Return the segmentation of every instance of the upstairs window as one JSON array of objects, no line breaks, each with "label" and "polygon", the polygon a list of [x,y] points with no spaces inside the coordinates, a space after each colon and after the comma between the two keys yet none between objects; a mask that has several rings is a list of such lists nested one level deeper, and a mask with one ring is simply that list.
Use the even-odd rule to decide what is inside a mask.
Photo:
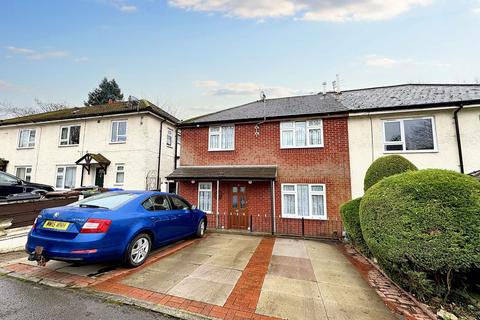
[{"label": "upstairs window", "polygon": [[111,140],[112,143],[121,143],[126,142],[127,138],[127,123],[126,119],[121,121],[112,121],[112,125]]},{"label": "upstairs window", "polygon": [[282,216],[286,218],[324,219],[326,219],[326,203],[325,184],[282,184]]},{"label": "upstairs window", "polygon": [[21,129],[19,135],[18,148],[31,148],[35,147],[35,143],[36,131],[35,129]]},{"label": "upstairs window", "polygon": [[291,121],[281,122],[280,126],[281,136],[281,148],[302,148],[323,147],[323,123],[321,119],[314,119],[306,121]]},{"label": "upstairs window", "polygon": [[70,126],[62,126],[61,128],[60,141],[60,145],[63,146],[73,145],[77,145],[79,144],[80,136],[80,126],[78,125],[74,125]]},{"label": "upstairs window", "polygon": [[426,117],[424,118],[416,118],[404,119],[388,120],[384,121],[384,152],[407,152],[434,151],[436,150],[435,131],[434,122],[432,117]]},{"label": "upstairs window", "polygon": [[20,166],[15,168],[15,175],[19,178],[25,181],[29,182],[31,181],[32,167],[30,166]]},{"label": "upstairs window", "polygon": [[234,150],[234,139],[235,133],[234,126],[233,125],[229,126],[215,126],[209,128],[209,151],[217,151],[230,150]]},{"label": "upstairs window", "polygon": [[167,136],[166,143],[168,147],[172,147],[173,135],[173,129],[169,128],[168,128],[167,132]]}]

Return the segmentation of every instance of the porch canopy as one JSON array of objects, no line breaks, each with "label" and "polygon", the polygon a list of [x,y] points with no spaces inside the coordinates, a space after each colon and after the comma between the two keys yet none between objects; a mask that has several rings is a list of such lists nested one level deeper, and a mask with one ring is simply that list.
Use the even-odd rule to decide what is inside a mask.
[{"label": "porch canopy", "polygon": [[276,180],[277,170],[276,166],[184,166],[176,169],[169,175],[168,174],[167,179],[176,181],[181,180],[230,180],[228,181],[237,180],[266,181]]},{"label": "porch canopy", "polygon": [[[105,157],[99,153],[98,154],[90,153],[86,153],[86,154],[76,161],[75,163],[82,166],[82,170],[85,169],[90,174],[91,165],[97,165],[101,167],[104,171],[106,174],[107,168],[111,162]],[[83,179],[83,174],[82,177]]]}]

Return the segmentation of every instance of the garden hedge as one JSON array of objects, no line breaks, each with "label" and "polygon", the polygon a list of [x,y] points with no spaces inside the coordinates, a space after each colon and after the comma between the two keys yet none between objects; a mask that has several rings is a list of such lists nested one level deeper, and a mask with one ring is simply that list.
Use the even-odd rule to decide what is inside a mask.
[{"label": "garden hedge", "polygon": [[380,157],[371,164],[366,173],[364,180],[364,191],[366,191],[372,186],[381,180],[386,177],[405,172],[411,170],[418,170],[417,167],[408,160],[400,155],[390,155],[388,156]]},{"label": "garden hedge", "polygon": [[402,285],[422,298],[448,294],[453,275],[480,267],[480,183],[472,177],[451,171],[431,169],[431,170],[412,171],[386,178],[373,186],[365,193],[360,205],[360,220],[363,236],[372,254],[389,274]]},{"label": "garden hedge", "polygon": [[368,254],[368,248],[364,240],[362,232],[360,225],[359,212],[360,203],[363,198],[357,198],[345,203],[341,206],[340,211],[343,223],[346,231],[353,245],[360,251],[365,254]]}]

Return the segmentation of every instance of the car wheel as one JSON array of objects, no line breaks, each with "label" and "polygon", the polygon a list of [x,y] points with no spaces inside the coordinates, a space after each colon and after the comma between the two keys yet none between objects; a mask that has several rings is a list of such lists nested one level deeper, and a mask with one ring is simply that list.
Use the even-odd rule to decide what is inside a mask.
[{"label": "car wheel", "polygon": [[202,219],[199,223],[197,227],[196,236],[200,238],[204,237],[206,229],[206,224],[205,219]]},{"label": "car wheel", "polygon": [[138,235],[132,240],[127,248],[125,255],[125,264],[129,267],[138,267],[144,263],[151,249],[151,241],[150,237],[146,234],[143,233]]}]

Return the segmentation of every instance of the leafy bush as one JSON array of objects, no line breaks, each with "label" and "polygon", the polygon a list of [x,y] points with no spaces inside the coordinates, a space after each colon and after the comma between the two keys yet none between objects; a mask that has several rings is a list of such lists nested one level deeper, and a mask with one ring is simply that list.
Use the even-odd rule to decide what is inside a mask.
[{"label": "leafy bush", "polygon": [[360,205],[360,223],[364,238],[371,252],[378,260],[383,269],[402,285],[422,298],[448,295],[454,275],[480,267],[480,183],[473,178],[453,171],[432,169],[430,170],[412,171],[386,178],[373,186],[365,193]]},{"label": "leafy bush", "polygon": [[368,248],[364,240],[362,233],[361,226],[360,228],[359,209],[360,203],[362,198],[357,198],[345,203],[341,206],[340,211],[342,219],[344,226],[353,245],[360,251],[365,254],[368,254]]},{"label": "leafy bush", "polygon": [[380,157],[371,164],[366,173],[364,180],[364,191],[366,191],[372,186],[381,180],[386,177],[405,172],[411,170],[418,170],[417,167],[408,160],[400,155],[390,155],[388,156]]}]

